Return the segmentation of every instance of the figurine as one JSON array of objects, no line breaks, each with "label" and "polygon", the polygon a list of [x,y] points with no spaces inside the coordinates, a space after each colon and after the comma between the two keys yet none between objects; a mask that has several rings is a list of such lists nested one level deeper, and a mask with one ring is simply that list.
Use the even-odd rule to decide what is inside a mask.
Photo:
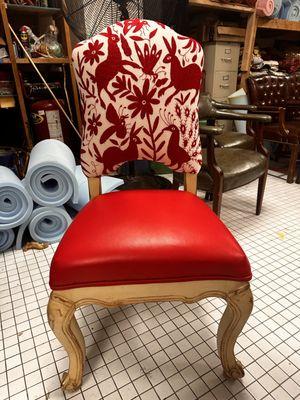
[{"label": "figurine", "polygon": [[63,52],[61,44],[59,43],[57,39],[58,35],[58,30],[56,26],[54,25],[50,25],[48,29],[48,32],[40,38],[40,45],[38,48],[38,52],[39,52],[50,57],[63,57]]},{"label": "figurine", "polygon": [[48,57],[63,57],[63,52],[61,44],[57,41],[58,32],[58,28],[54,25],[50,25],[47,32],[38,38],[32,31],[30,27],[24,25],[20,29],[20,36],[21,42],[24,47],[29,54],[33,57],[41,57],[39,56]]}]

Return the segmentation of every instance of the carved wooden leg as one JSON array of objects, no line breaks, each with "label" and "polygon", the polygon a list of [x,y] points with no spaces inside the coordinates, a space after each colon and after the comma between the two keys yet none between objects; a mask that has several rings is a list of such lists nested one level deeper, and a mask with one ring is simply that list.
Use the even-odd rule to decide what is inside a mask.
[{"label": "carved wooden leg", "polygon": [[85,346],[84,339],[74,316],[75,308],[74,304],[61,298],[54,292],[52,292],[48,304],[48,318],[49,324],[59,342],[61,343],[68,354],[69,358],[69,371],[63,374],[62,381],[62,388],[68,390],[76,390],[81,386],[83,370],[85,359]]},{"label": "carved wooden leg", "polygon": [[234,348],[237,338],[249,317],[253,306],[253,299],[251,290],[249,285],[245,283],[245,286],[239,290],[228,295],[226,309],[223,315],[219,326],[217,338],[218,350],[221,361],[226,377],[234,379],[240,378],[244,376],[244,372],[242,364],[235,358],[234,352]]}]

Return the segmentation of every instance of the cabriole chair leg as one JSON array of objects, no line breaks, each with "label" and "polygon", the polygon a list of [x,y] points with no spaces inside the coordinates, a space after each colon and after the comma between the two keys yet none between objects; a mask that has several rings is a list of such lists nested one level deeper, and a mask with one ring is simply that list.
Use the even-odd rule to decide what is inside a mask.
[{"label": "cabriole chair leg", "polygon": [[81,387],[83,371],[85,360],[85,345],[83,336],[74,315],[75,307],[73,303],[63,299],[52,293],[51,294],[48,305],[48,318],[49,324],[59,342],[61,343],[68,354],[69,358],[69,368],[68,372],[63,374],[62,381],[62,387],[67,390],[74,391]]},{"label": "cabriole chair leg", "polygon": [[235,358],[234,352],[234,348],[237,338],[241,332],[251,313],[253,306],[253,296],[249,285],[247,284],[245,287],[229,295],[227,299],[227,306],[220,322],[217,337],[217,341],[218,351],[221,361],[223,367],[224,373],[227,378],[236,379],[240,378],[244,376],[244,372],[242,364]]}]

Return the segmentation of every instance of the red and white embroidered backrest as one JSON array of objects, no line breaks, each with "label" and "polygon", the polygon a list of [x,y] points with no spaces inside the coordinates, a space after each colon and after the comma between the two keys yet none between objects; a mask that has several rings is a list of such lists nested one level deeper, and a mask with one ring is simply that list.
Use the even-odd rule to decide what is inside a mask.
[{"label": "red and white embroidered backrest", "polygon": [[179,35],[169,27],[153,21],[136,19],[119,22],[109,27],[93,38],[80,43],[73,51],[73,59],[83,112],[84,128],[81,150],[81,162],[84,173],[89,177],[97,177],[112,172],[125,162],[138,159],[153,160],[164,164],[177,172],[198,173],[201,165],[201,150],[197,107],[201,83],[203,60],[203,52],[200,44],[193,39]]}]

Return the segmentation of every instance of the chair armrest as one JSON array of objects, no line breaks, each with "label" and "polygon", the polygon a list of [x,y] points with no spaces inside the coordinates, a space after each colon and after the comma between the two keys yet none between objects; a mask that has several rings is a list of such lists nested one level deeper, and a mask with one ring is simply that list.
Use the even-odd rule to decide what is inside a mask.
[{"label": "chair armrest", "polygon": [[214,100],[212,100],[212,104],[215,108],[219,109],[238,110],[242,110],[255,111],[257,110],[257,106],[253,105],[237,105],[225,103],[218,102]]},{"label": "chair armrest", "polygon": [[216,110],[215,115],[214,117],[209,117],[212,119],[218,119],[233,120],[237,120],[254,121],[264,123],[270,123],[272,120],[271,116],[264,114],[256,113],[244,114],[240,114],[240,113],[223,110]]},{"label": "chair armrest", "polygon": [[295,108],[299,109],[300,112],[300,102],[294,101],[289,102],[287,104],[287,108]]},{"label": "chair armrest", "polygon": [[274,106],[262,105],[258,105],[257,108],[257,112],[262,112],[266,111],[271,112],[279,112],[281,108],[282,109],[285,109],[285,107],[279,106]]},{"label": "chair armrest", "polygon": [[277,115],[278,117],[278,124],[279,134],[283,136],[285,136],[289,134],[289,130],[287,129],[286,128],[285,124],[286,108],[284,107],[263,106],[262,106],[259,106],[259,109],[255,112],[258,113],[262,113],[267,112],[272,115]]},{"label": "chair armrest", "polygon": [[222,134],[224,128],[216,126],[211,126],[205,125],[207,126],[201,125],[200,126],[200,134],[204,134],[208,136],[213,136]]},{"label": "chair armrest", "polygon": [[216,119],[234,120],[238,120],[255,121],[265,123],[271,122],[271,117],[267,115],[255,114],[251,113],[249,114],[245,114],[239,113],[232,111],[231,107],[228,109],[224,108],[216,108],[215,104],[222,106],[222,103],[217,103],[212,100],[210,94],[201,94],[199,101],[199,108],[198,112],[200,121],[201,119],[218,120]]}]

